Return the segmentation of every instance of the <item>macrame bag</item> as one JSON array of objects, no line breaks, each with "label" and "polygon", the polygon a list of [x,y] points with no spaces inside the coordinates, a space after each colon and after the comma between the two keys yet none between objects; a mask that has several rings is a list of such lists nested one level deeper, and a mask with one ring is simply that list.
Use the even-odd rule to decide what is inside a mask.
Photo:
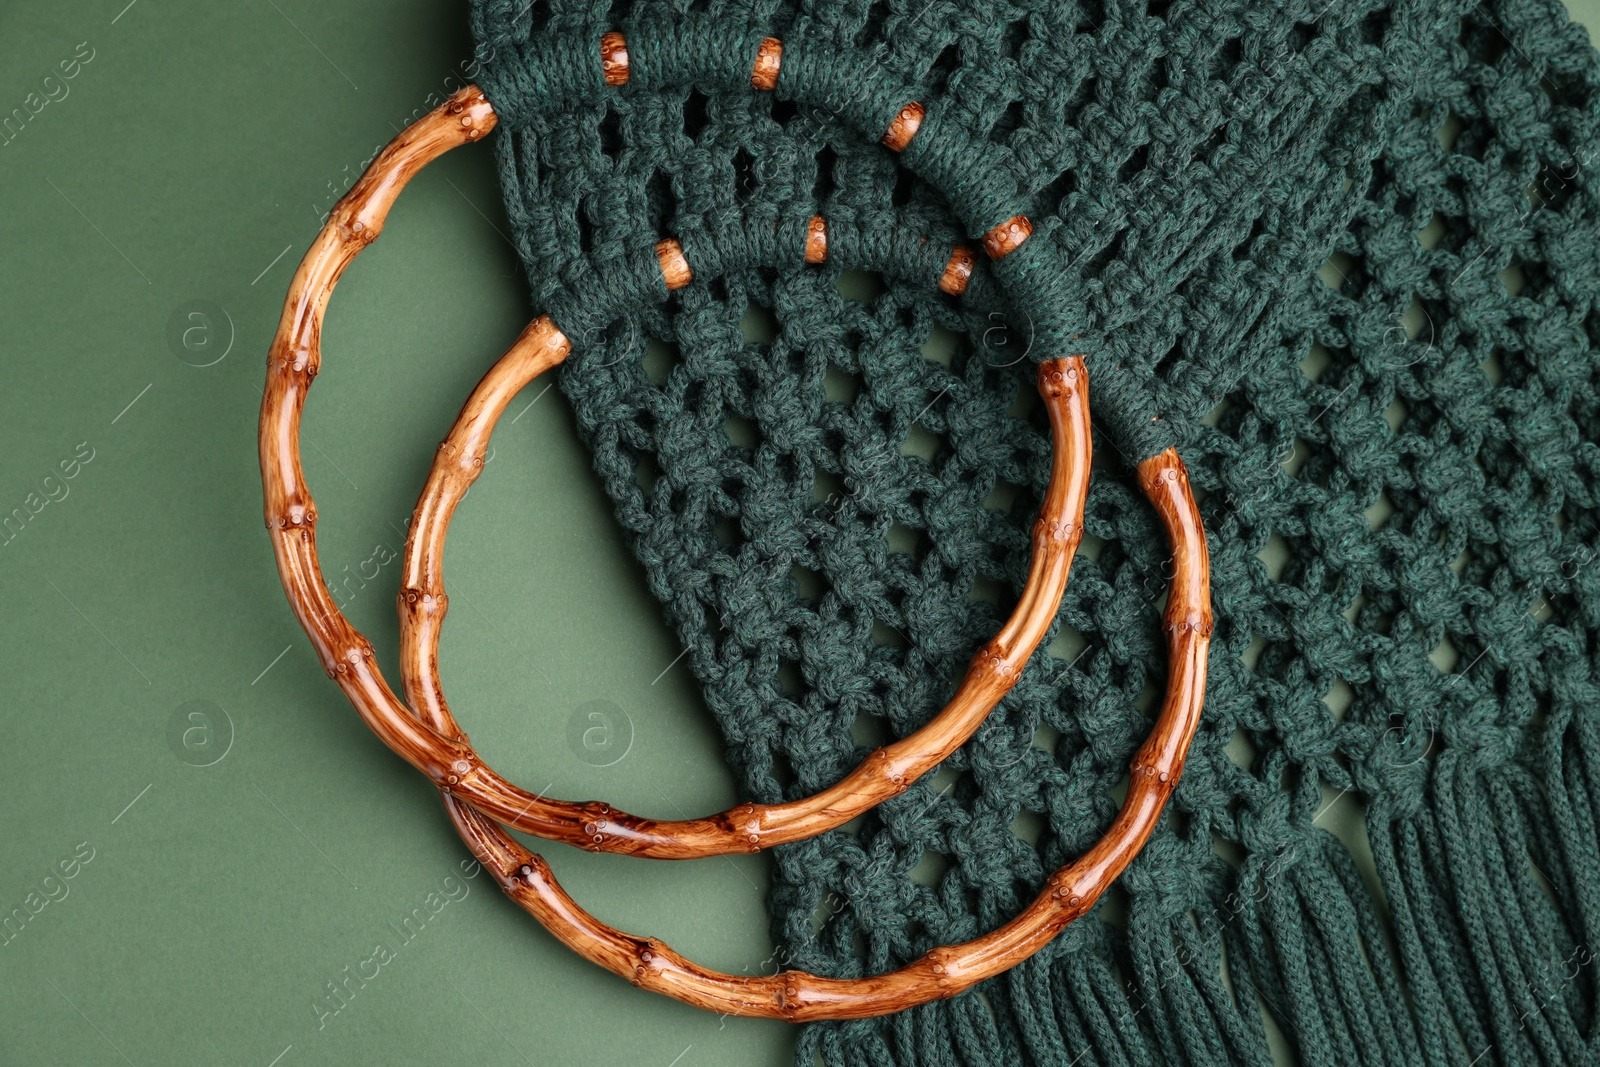
[{"label": "macrame bag", "polygon": [[[767,805],[824,791],[862,761],[861,733],[903,738],[929,721],[1025,586],[1033,522],[1051,476],[1049,427],[1032,385],[1038,363],[1080,353],[1092,384],[1096,458],[1080,548],[1050,633],[977,734],[932,774],[843,829],[776,846],[770,907],[784,966],[840,979],[879,974],[1004,926],[1111,826],[1170,670],[1161,617],[1175,576],[1168,542],[1136,468],[1170,447],[1186,464],[1209,542],[1214,626],[1203,717],[1166,815],[1110,895],[1020,965],[961,994],[885,1017],[807,1024],[797,1063],[1273,1063],[1271,1033],[1303,1064],[1580,1063],[1596,1057],[1592,924],[1600,922],[1597,544],[1597,185],[1600,67],[1558,2],[1232,2],[585,3],[473,1],[472,18],[508,215],[533,295],[573,341],[559,378],[607,492],[723,733],[745,796]],[[934,286],[951,247],[1013,214],[1033,223],[1017,255],[972,264],[959,299]],[[658,301],[635,301],[664,234],[676,235],[696,277]],[[1361,804],[1370,867],[1316,821],[1340,798]],[[898,157],[877,144],[908,88],[928,106]],[[784,43],[771,92],[740,86],[767,37]],[[595,45],[611,32],[627,40],[628,78],[610,86]],[[869,299],[845,299],[838,276],[851,263],[882,275]],[[809,216],[827,219],[827,260],[807,264]]]}]

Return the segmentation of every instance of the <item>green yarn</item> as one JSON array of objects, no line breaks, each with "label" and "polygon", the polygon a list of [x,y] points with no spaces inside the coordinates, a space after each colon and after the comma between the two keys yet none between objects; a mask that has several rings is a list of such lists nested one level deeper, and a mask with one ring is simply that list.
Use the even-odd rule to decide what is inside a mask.
[{"label": "green yarn", "polygon": [[[1131,475],[1134,461],[1175,444],[1189,466],[1210,536],[1216,628],[1204,720],[1168,815],[1112,896],[1033,959],[961,996],[890,1017],[804,1027],[798,1061],[843,1064],[1272,1064],[1268,1022],[1303,1065],[1597,1063],[1600,803],[1600,393],[1599,65],[1556,0],[1137,0],[837,0],[635,3],[473,0],[509,220],[534,297],[576,342],[560,382],[650,584],[682,639],[747,796],[768,803],[824,789],[862,758],[861,732],[903,736],[936,713],[977,644],[997,629],[1026,575],[1029,527],[1049,470],[1031,363],[1083,351],[1099,433],[1087,528],[1051,640],[976,736],[938,772],[845,830],[776,849],[770,906],[784,965],[842,977],[875,973],[1003,925],[1055,869],[1101,837],[1164,678],[1165,542]],[[1035,235],[952,299],[935,288],[950,248],[1021,212]],[[1370,869],[1317,821],[1331,802],[1362,805]],[[667,295],[651,249],[663,235],[679,237],[697,280]],[[898,158],[876,140],[911,99],[928,107],[922,129]],[[628,36],[630,83],[606,87],[597,42],[611,28]],[[755,48],[768,34],[785,42],[776,91],[749,87]],[[829,262],[804,266],[805,221],[829,220]],[[842,269],[880,274],[883,290],[864,302],[840,295]],[[772,335],[747,338],[749,308],[765,308]],[[672,346],[670,368],[643,359],[650,337]]]}]

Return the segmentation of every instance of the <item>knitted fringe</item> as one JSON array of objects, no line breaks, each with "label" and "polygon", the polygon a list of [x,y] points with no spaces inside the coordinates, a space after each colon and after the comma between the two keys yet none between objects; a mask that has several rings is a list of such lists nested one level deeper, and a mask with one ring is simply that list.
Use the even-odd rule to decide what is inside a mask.
[{"label": "knitted fringe", "polygon": [[1207,915],[1131,916],[1125,933],[1103,922],[1068,951],[1048,952],[959,997],[902,1013],[886,1029],[855,1023],[816,1025],[803,1030],[796,1062],[834,1067],[979,1067],[995,1063],[1084,1067],[1232,1064],[1273,1067],[1275,1043],[1306,1067],[1412,1067],[1417,1064],[1481,1067],[1600,1063],[1600,1033],[1595,1030],[1595,924],[1600,915],[1600,862],[1593,796],[1600,795],[1600,734],[1592,715],[1568,699],[1549,713],[1541,762],[1483,766],[1471,750],[1447,748],[1431,757],[1428,801],[1404,812],[1373,805],[1364,818],[1376,881],[1366,881],[1351,850],[1329,831],[1311,828],[1300,853],[1247,861],[1222,905]]}]

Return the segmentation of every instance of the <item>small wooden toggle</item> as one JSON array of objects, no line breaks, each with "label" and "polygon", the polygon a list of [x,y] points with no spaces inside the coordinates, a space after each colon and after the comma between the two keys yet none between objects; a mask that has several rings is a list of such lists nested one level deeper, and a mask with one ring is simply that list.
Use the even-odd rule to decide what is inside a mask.
[{"label": "small wooden toggle", "polygon": [[775,88],[780,70],[783,45],[777,38],[767,37],[761,41],[754,64],[751,76],[751,85],[758,90],[771,91]]},{"label": "small wooden toggle", "polygon": [[630,76],[629,57],[624,35],[616,31],[610,31],[601,36],[601,58],[605,81],[608,86],[615,87],[626,85]]}]

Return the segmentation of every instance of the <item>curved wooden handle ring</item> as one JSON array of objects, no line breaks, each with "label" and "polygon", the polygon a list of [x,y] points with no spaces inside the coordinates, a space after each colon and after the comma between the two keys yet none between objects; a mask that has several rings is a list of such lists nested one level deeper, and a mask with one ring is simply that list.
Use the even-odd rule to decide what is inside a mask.
[{"label": "curved wooden handle ring", "polygon": [[[903,791],[962,744],[1011,687],[1055,617],[1081,530],[1091,447],[1085,371],[1077,356],[1041,364],[1040,383],[1052,424],[1052,476],[1033,535],[1034,549],[1029,579],[1012,616],[998,634],[975,656],[956,695],[938,717],[915,733],[878,751],[840,783],[810,798],[774,806],[745,805],[718,815],[679,822],[658,822],[614,811],[607,804],[551,801],[516,787],[482,763],[450,715],[438,686],[436,652],[446,602],[441,573],[443,538],[454,507],[481,469],[484,446],[495,421],[518,388],[569,355],[569,341],[546,316],[534,321],[472,394],[454,431],[440,448],[413,522],[400,600],[407,695],[418,711],[437,710],[438,729],[420,722],[395,696],[376,665],[369,642],[346,620],[326,591],[315,544],[315,508],[301,470],[298,435],[300,413],[320,361],[320,321],[333,285],[356,253],[376,236],[399,188],[428,160],[492,127],[494,114],[476,87],[468,87],[409,129],[380,154],[335,210],[295,275],[271,354],[262,414],[260,444],[267,517],[285,590],[324,665],[380,739],[442,788],[452,789],[482,811],[518,830],[595,850],[674,859],[752,851],[818,834]],[[687,267],[675,240],[658,245],[669,287]]]},{"label": "curved wooden handle ring", "polygon": [[1133,758],[1126,797],[1107,834],[1078,860],[1054,873],[1028,907],[1001,928],[963,944],[937,948],[897,971],[859,979],[833,979],[795,970],[760,976],[733,975],[700,967],[657,939],[617,931],[586,912],[557,883],[547,863],[511,837],[505,830],[446,790],[445,804],[455,826],[480,863],[494,873],[503,891],[573,951],[639,986],[716,1013],[802,1022],[883,1015],[955,994],[1026,959],[1047,944],[1064,926],[1086,913],[1144,846],[1179,778],[1202,708],[1211,625],[1208,559],[1204,533],[1182,460],[1170,449],[1139,464],[1140,483],[1162,519],[1173,550],[1173,580],[1164,619],[1169,645],[1169,676],[1164,704],[1151,734]]},{"label": "curved wooden handle ring", "polygon": [[[838,826],[908,788],[964,744],[1014,683],[1056,617],[1074,550],[1080,542],[1090,466],[1090,420],[1083,360],[1074,357],[1040,363],[1037,382],[1051,421],[1053,452],[1051,478],[1033,532],[1033,552],[1028,580],[1009,621],[973,658],[960,686],[946,707],[921,729],[874,752],[836,785],[804,799],[773,805],[744,804],[715,816],[680,821],[654,821],[603,805],[569,803],[527,794],[475,760],[472,778],[449,783],[457,796],[516,830],[592,849],[659,858],[689,858],[757,850],[809,837]],[[437,454],[410,524],[399,603],[402,683],[407,702],[440,736],[466,741],[448,708],[438,672],[438,644],[448,604],[442,574],[445,539],[455,509],[482,470],[490,434],[514,395],[566,354],[547,318],[530,327],[475,388]],[[417,766],[438,766],[446,755],[437,743],[430,752],[401,754]]]},{"label": "curved wooden handle ring", "polygon": [[[448,720],[424,723],[407,715],[373,663],[372,647],[339,612],[321,578],[315,547],[315,510],[301,467],[298,444],[300,415],[320,361],[319,334],[328,294],[353,257],[374,238],[400,189],[423,164],[455,145],[477,139],[494,126],[495,116],[477,87],[467,87],[391,142],[337,207],[295,274],[270,354],[259,439],[267,522],[285,592],[325,667],[379,738],[421,768],[440,787],[453,820],[478,859],[495,872],[504,890],[572,949],[638,984],[713,1011],[796,1020],[874,1016],[953,994],[1024,959],[1087,909],[1128,864],[1150,834],[1176,782],[1200,715],[1211,626],[1208,565],[1204,534],[1181,461],[1171,449],[1139,464],[1141,484],[1161,515],[1174,551],[1173,588],[1165,614],[1171,655],[1167,696],[1153,732],[1135,758],[1123,806],[1104,840],[1056,875],[1028,908],[997,931],[962,945],[935,950],[899,971],[862,980],[827,979],[796,972],[754,978],[720,974],[699,968],[656,941],[616,932],[582,911],[551,878],[548,867],[494,823],[452,795],[455,788],[475,781],[479,766],[465,742],[441,733]],[[567,356],[567,341],[546,318],[525,330],[526,358],[552,366]],[[443,757],[420,762],[412,757],[425,751]]]}]

